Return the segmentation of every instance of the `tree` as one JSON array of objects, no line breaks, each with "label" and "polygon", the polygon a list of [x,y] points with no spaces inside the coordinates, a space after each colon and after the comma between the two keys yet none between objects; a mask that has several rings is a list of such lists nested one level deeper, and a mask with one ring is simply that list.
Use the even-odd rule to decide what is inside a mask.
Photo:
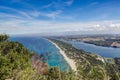
[{"label": "tree", "polygon": [[0,42],[2,42],[8,40],[9,36],[5,34],[1,34],[0,37]]}]

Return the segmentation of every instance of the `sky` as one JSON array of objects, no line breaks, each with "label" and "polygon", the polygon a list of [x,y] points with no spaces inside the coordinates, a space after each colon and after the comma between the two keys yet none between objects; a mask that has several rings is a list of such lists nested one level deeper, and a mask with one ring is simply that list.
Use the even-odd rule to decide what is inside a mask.
[{"label": "sky", "polygon": [[54,34],[59,35],[64,35],[87,34],[120,34],[120,0],[0,0],[0,34],[4,33],[12,35],[21,34],[35,34],[50,35]]}]

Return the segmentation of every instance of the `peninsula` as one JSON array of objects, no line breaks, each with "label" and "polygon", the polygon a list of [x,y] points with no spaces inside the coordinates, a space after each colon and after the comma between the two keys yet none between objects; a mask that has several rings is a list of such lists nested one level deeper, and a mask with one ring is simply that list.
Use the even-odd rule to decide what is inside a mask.
[{"label": "peninsula", "polygon": [[76,71],[77,69],[77,68],[76,64],[74,60],[69,58],[70,57],[67,57],[66,53],[54,42],[49,40],[52,44],[56,46],[57,49],[58,47],[59,51],[64,58],[70,66],[73,71]]},{"label": "peninsula", "polygon": [[[111,63],[107,61],[109,59],[104,59],[104,58],[98,55],[92,53],[86,52],[82,50],[74,48],[72,45],[67,43],[63,41],[61,41],[57,39],[48,39],[51,40],[54,45],[59,49],[61,54],[62,54],[65,59],[69,64],[71,66],[72,70],[76,71],[77,75],[78,77],[79,75],[79,79],[84,80],[89,80],[87,79],[91,80],[95,79],[100,80],[104,80],[115,79],[115,80],[119,79],[120,74],[119,73],[119,65],[117,64],[115,64],[119,62],[119,59],[115,59],[116,62],[113,62]],[[116,74],[117,73],[119,74]]]}]

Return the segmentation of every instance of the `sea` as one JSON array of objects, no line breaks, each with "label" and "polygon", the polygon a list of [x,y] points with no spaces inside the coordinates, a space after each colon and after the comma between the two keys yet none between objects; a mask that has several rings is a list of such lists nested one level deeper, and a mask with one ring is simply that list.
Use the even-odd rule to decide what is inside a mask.
[{"label": "sea", "polygon": [[52,67],[58,67],[62,70],[64,71],[68,70],[69,72],[70,68],[69,64],[65,61],[64,57],[60,54],[59,50],[54,46],[56,45],[54,45],[46,39],[45,38],[37,37],[28,37],[24,36],[26,37],[11,37],[12,42],[13,41],[17,41],[21,43],[32,52],[34,52],[39,55],[41,54],[46,55],[46,52],[48,52],[49,58],[46,62]]},{"label": "sea", "polygon": [[[40,37],[36,36],[38,37],[27,37],[29,36],[22,37],[24,36],[20,37],[22,36],[17,37],[19,36],[16,36],[9,38],[13,41],[17,41],[21,43],[32,52],[34,52],[38,54],[38,55],[42,54],[45,55],[47,51],[49,54],[49,60],[48,58],[47,62],[51,67],[55,67],[55,66],[60,68],[60,69],[64,71],[66,70],[70,70],[70,68],[69,64],[65,61],[64,57],[60,54],[59,50],[54,46],[56,45],[54,45],[45,38]],[[95,45],[82,42],[76,41],[67,41],[68,43],[73,45],[75,48],[85,50],[83,51],[89,52],[100,55],[100,56],[110,58],[120,57],[120,48],[116,48],[108,47],[97,46]]]}]

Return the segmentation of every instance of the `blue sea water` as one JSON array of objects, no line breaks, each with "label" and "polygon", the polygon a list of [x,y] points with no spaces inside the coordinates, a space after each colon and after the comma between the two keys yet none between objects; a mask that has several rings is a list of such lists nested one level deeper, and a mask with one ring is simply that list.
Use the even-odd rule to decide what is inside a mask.
[{"label": "blue sea water", "polygon": [[14,41],[18,41],[24,45],[26,47],[32,52],[32,51],[37,53],[38,54],[44,54],[44,56],[47,51],[49,54],[49,60],[47,60],[48,64],[51,66],[56,66],[60,68],[62,70],[68,70],[69,69],[69,65],[68,64],[60,53],[58,49],[50,42],[46,39],[38,37],[11,37],[11,40]]}]

